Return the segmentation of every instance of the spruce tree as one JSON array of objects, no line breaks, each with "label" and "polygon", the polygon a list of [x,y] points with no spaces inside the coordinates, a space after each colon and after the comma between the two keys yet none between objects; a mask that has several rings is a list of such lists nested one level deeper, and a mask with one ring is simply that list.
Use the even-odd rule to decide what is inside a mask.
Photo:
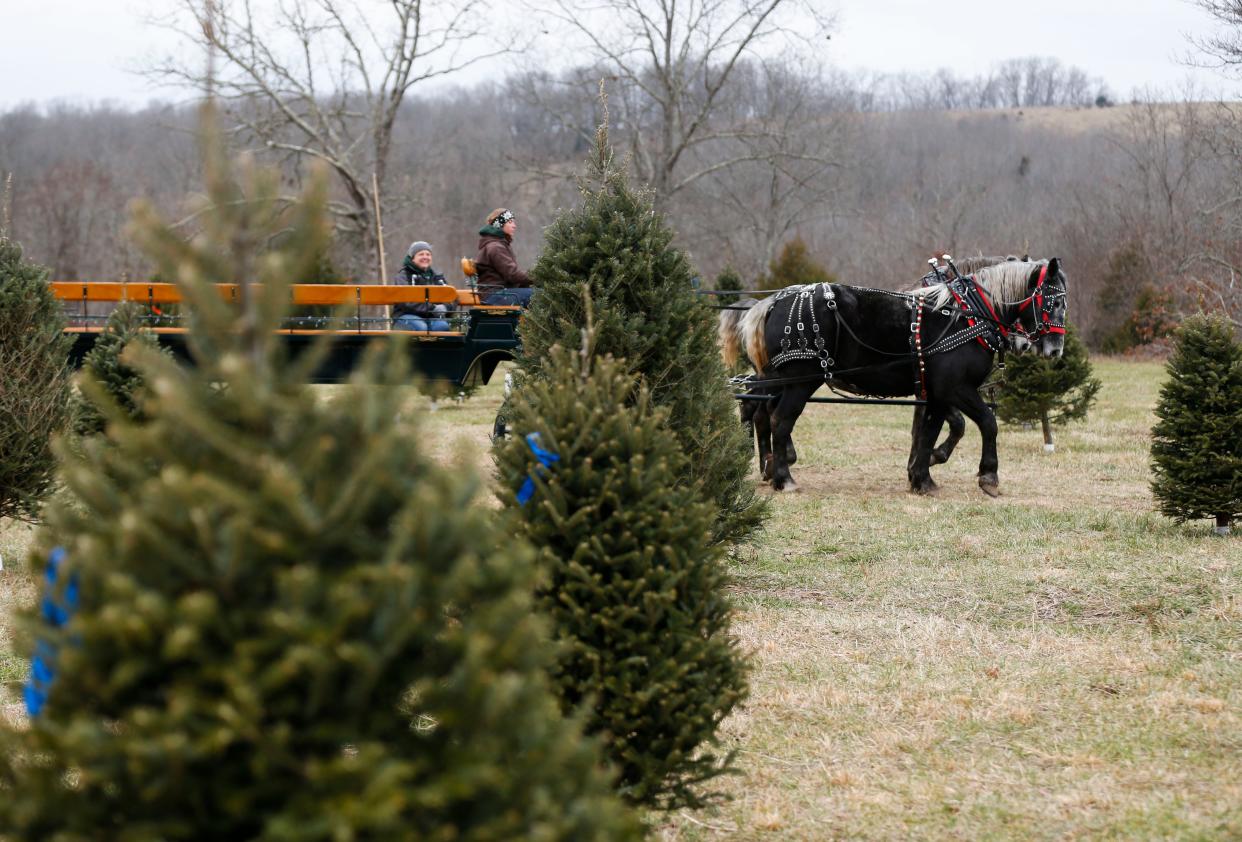
[{"label": "spruce tree", "polygon": [[805,241],[798,235],[783,245],[780,252],[770,263],[767,274],[760,280],[760,289],[781,289],[788,286],[821,283],[836,283],[837,279],[827,268],[811,257]]},{"label": "spruce tree", "polygon": [[1067,329],[1063,353],[1060,358],[1049,358],[1033,353],[1007,356],[997,407],[997,415],[1002,421],[1017,423],[1040,421],[1042,427],[1046,451],[1051,452],[1055,449],[1052,424],[1064,425],[1071,421],[1084,419],[1102,385],[1100,380],[1094,377],[1087,350],[1076,329],[1070,325]]},{"label": "spruce tree", "polygon": [[523,319],[516,386],[542,377],[553,345],[576,347],[586,314],[580,285],[587,284],[595,319],[597,353],[624,359],[634,373],[640,374],[655,404],[669,409],[668,422],[690,459],[682,483],[699,488],[717,507],[713,536],[723,542],[740,540],[758,528],[767,512],[749,480],[750,443],[739,421],[717,346],[715,312],[693,291],[692,280],[696,274],[684,252],[672,245],[673,233],[662,214],[654,208],[651,193],[632,189],[623,173],[614,166],[605,123],[601,126],[587,176],[583,179],[581,206],[562,213],[545,232],[545,247],[531,273],[540,290]]},{"label": "spruce tree", "polygon": [[48,286],[46,269],[24,260],[21,246],[0,236],[0,518],[33,519],[54,483],[55,459],[51,448],[52,436],[66,429],[71,419],[69,350],[73,340],[65,334],[61,305]]},{"label": "spruce tree", "polygon": [[540,605],[550,617],[562,651],[554,672],[566,713],[587,705],[587,731],[603,736],[607,755],[619,771],[618,790],[630,802],[661,809],[700,805],[714,796],[698,786],[733,768],[733,753],[719,753],[719,724],[746,695],[746,663],[729,628],[732,614],[719,547],[712,543],[713,508],[680,480],[690,465],[676,437],[665,428],[668,409],[655,407],[651,394],[619,360],[572,353],[557,346],[550,351],[544,377],[516,393],[513,408],[513,435],[498,448],[503,503],[519,518],[521,534],[538,548],[545,573],[539,592]]},{"label": "spruce tree", "polygon": [[101,404],[113,403],[130,418],[141,419],[143,415],[141,407],[142,394],[145,384],[142,376],[134,367],[122,361],[121,354],[132,342],[140,342],[152,348],[158,347],[153,335],[145,327],[146,307],[136,302],[123,302],[114,310],[90,351],[85,355],[79,380],[80,392],[77,403],[73,429],[79,435],[93,435],[103,432],[106,420]]},{"label": "spruce tree", "polygon": [[[25,730],[9,731],[0,745],[0,836],[16,839],[384,840],[636,839],[635,826],[597,769],[597,751],[559,711],[545,676],[550,654],[543,625],[532,610],[532,552],[511,540],[505,520],[473,502],[478,482],[461,468],[443,468],[430,457],[416,423],[400,418],[405,372],[399,347],[379,348],[350,383],[325,397],[303,383],[315,360],[287,361],[273,332],[287,308],[289,286],[325,232],[323,178],[303,204],[280,213],[276,176],[251,173],[240,185],[225,177],[216,154],[208,166],[209,207],[203,234],[187,243],[145,210],[138,215],[138,237],[186,297],[196,369],[189,370],[149,348],[132,348],[133,365],[152,384],[148,420],[137,424],[116,407],[107,408],[107,432],[61,452],[69,499],[52,507],[40,549],[63,548],[59,580],[77,591],[79,607],[62,627],[29,615],[26,621],[55,677],[30,684],[44,697]],[[217,296],[209,282],[249,280],[239,308]],[[277,251],[260,252],[274,230],[293,230]]]},{"label": "spruce tree", "polygon": [[1188,319],[1178,333],[1175,349],[1167,364],[1168,379],[1162,387],[1155,411],[1158,420],[1152,431],[1152,489],[1162,513],[1179,521],[1214,517],[1218,534],[1228,534],[1233,520],[1242,514],[1242,345],[1234,339],[1230,326],[1222,317],[1195,316]]}]

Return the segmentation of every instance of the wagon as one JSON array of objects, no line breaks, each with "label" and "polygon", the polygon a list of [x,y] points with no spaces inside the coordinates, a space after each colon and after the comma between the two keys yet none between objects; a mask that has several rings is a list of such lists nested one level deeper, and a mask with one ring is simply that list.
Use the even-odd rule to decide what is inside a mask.
[{"label": "wagon", "polygon": [[[488,383],[500,361],[512,359],[519,344],[518,329],[521,307],[483,304],[479,291],[445,286],[294,284],[289,288],[292,306],[328,308],[325,315],[291,316],[278,332],[295,357],[328,334],[330,349],[311,379],[318,384],[343,382],[360,361],[369,344],[397,334],[404,335],[412,369],[430,381],[462,387]],[[112,304],[124,301],[136,301],[148,307],[152,332],[160,344],[182,359],[192,363],[187,344],[187,329],[174,311],[183,299],[177,286],[164,283],[53,282],[51,288],[64,305],[68,333],[74,337],[70,360],[77,368],[102,331]],[[456,304],[455,329],[447,331],[392,331],[391,322],[382,308],[401,303]],[[221,297],[236,301],[240,289],[235,283],[215,285]]]}]

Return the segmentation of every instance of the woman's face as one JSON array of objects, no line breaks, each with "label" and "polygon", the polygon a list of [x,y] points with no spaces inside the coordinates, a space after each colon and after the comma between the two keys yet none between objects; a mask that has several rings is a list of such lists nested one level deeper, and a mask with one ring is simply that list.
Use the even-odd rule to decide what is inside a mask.
[{"label": "woman's face", "polygon": [[506,222],[502,228],[502,230],[508,237],[512,238],[516,230],[516,219],[511,219]]},{"label": "woman's face", "polygon": [[413,261],[416,266],[421,269],[426,269],[431,266],[433,257],[431,251],[423,249],[414,254]]}]

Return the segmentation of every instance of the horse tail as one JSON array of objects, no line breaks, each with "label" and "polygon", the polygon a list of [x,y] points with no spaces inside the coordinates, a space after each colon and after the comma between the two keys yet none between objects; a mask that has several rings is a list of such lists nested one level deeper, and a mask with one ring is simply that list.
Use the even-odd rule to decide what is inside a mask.
[{"label": "horse tail", "polygon": [[718,338],[721,350],[721,355],[727,369],[732,370],[736,365],[742,350],[743,337],[741,331],[741,326],[745,311],[741,308],[751,308],[758,302],[754,299],[744,298],[731,305],[733,309],[726,309],[722,310],[718,319]]},{"label": "horse tail", "polygon": [[744,314],[741,324],[741,332],[744,339],[744,347],[752,365],[758,373],[766,367],[769,361],[766,344],[765,330],[767,317],[775,302],[775,296],[769,296],[751,308]]}]

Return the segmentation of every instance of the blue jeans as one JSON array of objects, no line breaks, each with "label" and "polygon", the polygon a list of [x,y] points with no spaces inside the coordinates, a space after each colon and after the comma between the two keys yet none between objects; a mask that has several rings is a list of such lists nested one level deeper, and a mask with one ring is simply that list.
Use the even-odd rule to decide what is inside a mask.
[{"label": "blue jeans", "polygon": [[519,287],[499,290],[488,296],[483,304],[496,305],[518,305],[528,308],[534,289],[530,287]]},{"label": "blue jeans", "polygon": [[446,331],[450,330],[449,322],[441,318],[426,319],[415,315],[404,314],[393,320],[393,330],[414,331]]}]

